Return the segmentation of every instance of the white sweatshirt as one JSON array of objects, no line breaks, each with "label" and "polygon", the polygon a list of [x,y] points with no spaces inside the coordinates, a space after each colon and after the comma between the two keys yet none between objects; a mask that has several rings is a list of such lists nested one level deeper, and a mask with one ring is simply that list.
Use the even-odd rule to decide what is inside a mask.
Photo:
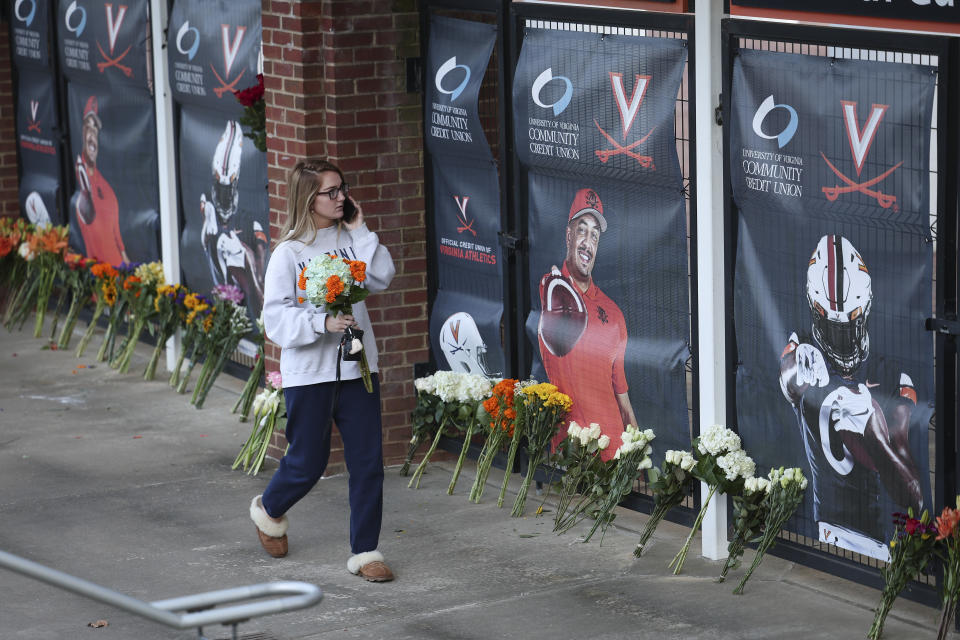
[{"label": "white sweatshirt", "polygon": [[[263,318],[266,336],[281,347],[280,369],[283,387],[300,386],[336,380],[337,349],[342,333],[328,334],[325,328],[326,313],[303,298],[305,292],[297,288],[298,275],[312,257],[327,253],[334,253],[351,260],[360,260],[367,264],[364,286],[373,293],[386,289],[395,274],[394,264],[387,248],[379,244],[377,236],[364,225],[352,231],[334,226],[319,230],[312,243],[295,240],[282,241],[272,252],[265,275]],[[369,316],[364,302],[353,305],[353,314],[359,328],[364,331],[363,343],[370,371],[378,372],[377,349]],[[341,380],[360,378],[359,362],[341,362]]]}]

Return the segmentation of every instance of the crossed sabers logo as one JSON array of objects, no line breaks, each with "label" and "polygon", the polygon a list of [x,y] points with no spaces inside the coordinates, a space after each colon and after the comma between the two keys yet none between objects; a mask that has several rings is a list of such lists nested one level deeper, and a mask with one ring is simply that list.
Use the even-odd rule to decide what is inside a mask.
[{"label": "crossed sabers logo", "polygon": [[[864,163],[878,131],[880,123],[889,105],[873,104],[870,115],[862,131],[859,127],[856,110],[857,102],[841,100],[843,119],[858,178],[860,177]],[[821,151],[821,155],[827,165],[845,185],[823,186],[822,190],[828,200],[834,202],[840,194],[856,191],[875,199],[882,208],[891,208],[895,211],[899,210],[895,195],[885,193],[870,188],[887,178],[902,165],[902,160],[881,174],[871,179],[858,183],[842,173]]]},{"label": "crossed sabers logo", "polygon": [[606,163],[610,158],[622,154],[634,159],[644,168],[655,169],[653,158],[639,153],[633,150],[648,139],[656,127],[652,128],[645,136],[626,145],[627,135],[635,120],[652,76],[635,75],[635,83],[629,100],[626,96],[622,73],[614,72],[609,72],[610,80],[614,97],[619,111],[622,125],[622,137],[624,144],[620,143],[600,126],[598,121],[594,117],[594,123],[606,140],[612,144],[613,148],[596,150],[595,154],[602,163]]},{"label": "crossed sabers logo", "polygon": [[459,212],[457,216],[461,226],[457,226],[457,232],[462,233],[465,231],[470,231],[475,238],[478,234],[472,227],[475,221],[476,220],[468,220],[466,210],[470,196],[458,196],[454,196]]},{"label": "crossed sabers logo", "polygon": [[28,124],[27,131],[35,131],[39,134],[42,133],[39,121],[37,119],[37,115],[39,104],[39,102],[35,100],[30,100],[31,119]]},{"label": "crossed sabers logo", "polygon": [[113,55],[118,34],[126,14],[128,7],[127,5],[119,5],[116,17],[113,16],[113,3],[105,3],[110,55],[105,52],[98,40],[96,43],[104,61],[97,64],[98,72],[103,73],[107,68],[116,67],[123,72],[126,77],[131,78],[133,74],[132,68],[121,63],[132,47],[132,43],[118,56]]},{"label": "crossed sabers logo", "polygon": [[[224,60],[224,76],[229,79],[231,70],[236,58],[246,30],[245,26],[238,26],[232,43],[229,36],[230,25],[226,24],[221,24],[222,44],[222,49]],[[245,68],[229,83],[220,76],[211,62],[210,67],[214,75],[221,84],[212,90],[219,99],[227,92],[233,93],[239,80],[244,74],[246,70]]]}]

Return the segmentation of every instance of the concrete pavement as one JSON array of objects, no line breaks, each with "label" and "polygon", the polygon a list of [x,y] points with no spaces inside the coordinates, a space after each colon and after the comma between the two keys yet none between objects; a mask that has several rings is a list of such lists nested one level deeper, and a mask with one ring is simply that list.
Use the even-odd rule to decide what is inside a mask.
[{"label": "concrete pavement", "polygon": [[[93,358],[42,349],[46,342],[0,328],[0,548],[146,601],[271,580],[304,580],[321,586],[325,599],[311,609],[253,620],[240,626],[241,638],[265,640],[326,639],[650,638],[667,639],[800,638],[804,639],[866,637],[878,591],[772,557],[766,557],[741,598],[730,594],[742,567],[724,585],[712,582],[722,564],[700,558],[696,541],[681,576],[673,576],[666,567],[689,530],[664,521],[643,559],[631,555],[645,515],[623,510],[603,540],[582,544],[583,525],[561,536],[552,534],[549,517],[509,518],[509,510],[495,507],[501,473],[495,469],[481,505],[466,501],[475,470],[468,462],[454,496],[445,495],[452,464],[432,464],[418,491],[409,489],[395,467],[387,469],[381,549],[399,578],[393,583],[370,584],[348,573],[346,475],[324,479],[290,514],[290,555],[276,561],[262,552],[247,513],[250,498],[263,490],[276,463],[254,478],[229,468],[251,426],[229,413],[243,382],[223,375],[200,411],[169,387],[163,374],[151,383],[140,379],[150,348],[140,345],[129,374],[121,375]],[[0,640],[192,638],[196,632],[177,631],[0,569]],[[885,638],[936,636],[937,610],[900,599],[888,620]],[[227,628],[207,629],[208,638],[230,637]],[[89,628],[87,623],[107,619],[107,627]]]}]

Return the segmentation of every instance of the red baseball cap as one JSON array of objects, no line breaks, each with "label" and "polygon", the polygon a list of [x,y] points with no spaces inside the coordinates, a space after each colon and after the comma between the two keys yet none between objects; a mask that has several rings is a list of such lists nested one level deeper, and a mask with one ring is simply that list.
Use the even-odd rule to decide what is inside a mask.
[{"label": "red baseball cap", "polygon": [[94,120],[98,128],[102,128],[102,123],[98,114],[98,103],[96,95],[91,95],[88,99],[85,106],[82,119],[85,120],[90,117]]},{"label": "red baseball cap", "polygon": [[603,212],[603,206],[599,196],[593,189],[587,188],[578,190],[576,194],[570,209],[568,222],[586,214],[591,214],[596,218],[600,226],[602,232],[606,232],[607,224]]}]

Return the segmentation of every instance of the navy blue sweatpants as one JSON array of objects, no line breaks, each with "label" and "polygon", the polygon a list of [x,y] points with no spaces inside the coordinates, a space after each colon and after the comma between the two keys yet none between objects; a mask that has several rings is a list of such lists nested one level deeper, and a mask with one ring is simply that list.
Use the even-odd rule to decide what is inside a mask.
[{"label": "navy blue sweatpants", "polygon": [[[360,379],[340,381],[336,413],[333,417],[343,441],[346,465],[349,474],[350,540],[352,553],[356,554],[377,549],[382,520],[383,480],[382,436],[379,381],[377,374],[373,374],[373,393],[367,394]],[[287,415],[286,436],[290,447],[262,496],[263,507],[271,517],[280,517],[311,490],[321,477],[327,465],[330,451],[331,426],[330,417],[334,393],[335,382],[284,388]]]}]

